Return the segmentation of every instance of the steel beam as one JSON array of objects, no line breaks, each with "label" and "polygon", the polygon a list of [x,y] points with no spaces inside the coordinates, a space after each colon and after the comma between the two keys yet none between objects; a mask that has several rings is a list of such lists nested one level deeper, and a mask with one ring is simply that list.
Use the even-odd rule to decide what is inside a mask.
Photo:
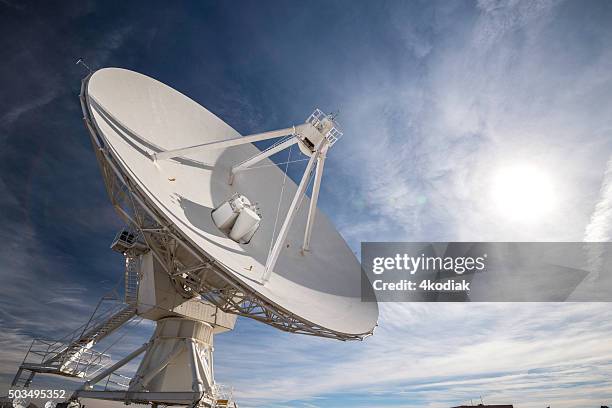
[{"label": "steel beam", "polygon": [[293,137],[285,141],[254,156],[238,165],[234,166],[231,170],[229,184],[233,184],[234,177],[238,172],[242,171],[267,158],[297,143],[298,141],[297,137]]},{"label": "steel beam", "polygon": [[101,373],[87,381],[81,389],[91,388],[95,384],[132,360],[143,352],[149,347],[150,343],[145,343],[139,348],[134,351],[113,365],[106,369]]},{"label": "steel beam", "polygon": [[314,166],[317,161],[326,142],[326,139],[323,139],[316,148],[307,165],[297,190],[295,194],[277,238],[267,259],[262,281],[266,283],[269,279],[274,268],[286,239],[289,230],[297,212],[299,205],[308,185],[309,178]]},{"label": "steel beam", "polygon": [[317,163],[315,177],[311,197],[308,216],[307,222],[305,230],[304,239],[302,248],[302,252],[307,252],[310,248],[310,240],[313,227],[316,215],[317,204],[320,188],[324,166],[326,152],[322,152],[318,159]]},{"label": "steel beam", "polygon": [[169,150],[152,154],[151,156],[153,160],[163,160],[207,150],[226,148],[246,144],[295,134],[296,130],[296,126],[283,129],[265,132],[251,135],[205,143],[177,149]]}]

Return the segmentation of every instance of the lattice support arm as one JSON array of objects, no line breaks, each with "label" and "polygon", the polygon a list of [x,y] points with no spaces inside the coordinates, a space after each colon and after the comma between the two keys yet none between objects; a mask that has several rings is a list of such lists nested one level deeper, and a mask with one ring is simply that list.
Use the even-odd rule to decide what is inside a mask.
[{"label": "lattice support arm", "polygon": [[153,160],[163,160],[194,153],[209,150],[226,148],[275,138],[292,135],[296,132],[296,126],[287,128],[240,137],[195,145],[187,147],[159,152],[152,154],[151,156]]},{"label": "lattice support arm", "polygon": [[286,239],[288,232],[295,217],[302,198],[307,188],[309,179],[314,166],[321,154],[321,152],[325,146],[325,139],[323,139],[316,148],[307,165],[299,185],[278,235],[270,253],[268,256],[262,280],[265,284],[268,281],[274,268]]},{"label": "lattice support arm", "polygon": [[298,139],[293,137],[273,147],[258,154],[236,166],[232,167],[230,175],[229,185],[233,184],[234,176],[239,172],[251,167],[261,161],[291,146],[297,143]]},{"label": "lattice support arm", "polygon": [[315,177],[313,185],[307,221],[302,249],[303,253],[310,250],[310,241],[316,215],[317,204],[324,167],[325,157],[326,152],[323,150],[317,161]]}]

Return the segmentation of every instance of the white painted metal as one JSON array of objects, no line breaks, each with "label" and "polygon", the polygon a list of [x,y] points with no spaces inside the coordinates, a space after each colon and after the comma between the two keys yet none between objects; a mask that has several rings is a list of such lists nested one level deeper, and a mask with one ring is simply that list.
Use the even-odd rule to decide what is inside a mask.
[{"label": "white painted metal", "polygon": [[113,399],[114,391],[91,391],[94,386],[144,352],[144,356],[140,363],[136,373],[129,383],[127,391],[124,395],[124,400],[132,402],[142,401],[140,394],[147,393],[144,401],[167,405],[175,404],[197,406],[219,406],[220,401],[226,401],[221,388],[214,380],[212,361],[212,347],[214,328],[208,323],[180,317],[172,317],[158,320],[156,329],[150,341],[84,384],[73,396],[100,399]]},{"label": "white painted metal", "polygon": [[[255,293],[268,310],[274,310],[322,333],[362,337],[370,333],[376,324],[378,313],[376,302],[361,302],[361,268],[352,252],[324,214],[317,210],[317,222],[312,224],[309,256],[301,255],[308,214],[308,197],[302,198],[305,205],[295,209],[291,228],[287,229],[284,245],[279,246],[278,257],[265,285],[259,282],[266,268],[266,260],[273,237],[273,226],[284,173],[266,158],[267,165],[250,172],[242,172],[230,187],[227,182],[227,176],[233,166],[261,153],[255,146],[247,142],[233,129],[198,104],[174,90],[146,76],[122,69],[110,68],[97,71],[88,79],[85,95],[89,112],[87,123],[93,133],[101,137],[105,150],[112,158],[113,171],[129,177],[130,187],[139,193],[133,197],[147,212],[161,215],[163,225],[172,225],[176,239],[186,244],[193,255],[216,260],[215,265],[228,279],[242,286],[246,294]],[[211,218],[211,211],[237,190],[259,204],[264,221],[248,245],[241,244],[220,233]],[[197,147],[188,151],[189,157],[178,157],[174,160],[150,160],[151,154],[172,151],[184,156],[184,146]],[[298,187],[289,179],[285,188],[285,197],[294,197]],[[283,199],[280,213],[287,213],[290,203]],[[202,282],[214,287],[216,282]],[[286,128],[289,135],[294,128]]]},{"label": "white painted metal", "polygon": [[241,242],[245,243],[249,241],[256,229],[260,225],[261,218],[255,211],[249,208],[244,208],[240,213],[237,218],[229,234],[229,235],[234,241]]},{"label": "white painted metal", "polygon": [[246,136],[200,144],[187,147],[160,152],[153,153],[152,156],[155,160],[160,160],[169,159],[189,154],[193,154],[211,149],[221,149],[240,145],[248,143],[252,143],[289,135],[295,133],[295,127],[282,129],[255,134]]},{"label": "white painted metal", "polygon": [[230,237],[233,240],[240,243],[248,243],[251,239],[259,227],[261,219],[256,206],[252,204],[246,197],[240,194],[236,194],[212,211],[212,217],[213,221],[219,230]]},{"label": "white painted metal", "polygon": [[323,151],[318,158],[315,173],[315,177],[312,190],[308,216],[306,225],[302,249],[305,253],[310,250],[310,240],[316,216],[317,204],[320,188],[324,167],[324,163],[326,156],[326,151]]},{"label": "white painted metal", "polygon": [[314,154],[310,158],[299,185],[296,191],[278,235],[268,256],[267,261],[262,279],[264,283],[268,282],[273,271],[281,251],[281,248],[285,245],[285,241],[290,228],[296,215],[299,206],[306,191],[312,170],[321,152],[323,146],[323,142],[320,142],[316,149]]},{"label": "white painted metal", "polygon": [[[138,279],[138,258],[136,254],[141,250],[135,244],[129,247],[121,246],[122,250],[126,257],[124,276],[125,282],[125,303],[120,302],[119,296],[114,290],[101,298],[87,323],[60,339],[55,341],[47,339],[34,339],[12,382],[12,386],[18,386],[29,387],[36,373],[56,374],[64,376],[84,378],[95,374],[111,363],[109,355],[92,350],[95,345],[129,322],[136,314],[136,289],[133,282]],[[117,239],[113,244],[115,246]]]},{"label": "white painted metal", "polygon": [[129,386],[129,391],[136,392],[187,392],[192,391],[198,393],[200,398],[205,394],[213,396],[215,384],[211,367],[213,332],[213,327],[206,323],[184,318],[165,318],[157,322],[157,327],[138,369]]},{"label": "white painted metal", "polygon": [[235,222],[237,218],[239,213],[234,210],[230,202],[231,201],[225,201],[217,208],[212,212],[212,217],[215,224],[220,230],[225,230],[230,228]]},{"label": "white painted metal", "polygon": [[138,272],[140,277],[137,300],[137,311],[138,315],[149,320],[159,320],[170,317],[183,317],[209,324],[213,327],[215,334],[222,333],[233,329],[236,321],[236,315],[223,312],[213,305],[195,297],[187,298],[177,291],[176,284],[155,259],[150,251],[145,254],[141,255],[140,268]]},{"label": "white painted metal", "polygon": [[237,173],[244,170],[269,157],[293,145],[298,142],[298,138],[293,137],[287,140],[272,147],[256,155],[240,164],[236,166],[232,167],[230,177],[230,184],[232,184],[234,178]]},{"label": "white painted metal", "polygon": [[124,366],[132,360],[137,357],[148,349],[150,343],[145,343],[140,347],[129,354],[120,360],[116,363],[106,369],[99,374],[91,378],[84,383],[81,389],[91,389],[97,383],[119,369]]}]

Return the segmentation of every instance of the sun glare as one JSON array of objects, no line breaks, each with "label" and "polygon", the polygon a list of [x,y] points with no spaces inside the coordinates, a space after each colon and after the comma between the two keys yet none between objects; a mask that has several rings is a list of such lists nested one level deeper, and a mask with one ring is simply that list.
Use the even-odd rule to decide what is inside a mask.
[{"label": "sun glare", "polygon": [[522,164],[520,165],[513,165],[501,168],[493,175],[492,196],[492,203],[501,216],[517,222],[534,222],[544,217],[554,209],[556,202],[552,180],[546,172],[535,166]]}]

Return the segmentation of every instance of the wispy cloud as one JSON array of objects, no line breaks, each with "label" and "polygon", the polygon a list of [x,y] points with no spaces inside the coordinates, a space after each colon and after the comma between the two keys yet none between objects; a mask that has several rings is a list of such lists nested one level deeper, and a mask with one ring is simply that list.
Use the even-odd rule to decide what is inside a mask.
[{"label": "wispy cloud", "polygon": [[[52,71],[39,60],[36,54],[29,50],[25,49],[11,56],[9,66],[21,69],[23,76],[16,78],[18,85],[15,95],[11,95],[13,89],[8,89],[5,98],[12,96],[9,100],[0,100],[9,107],[4,112],[0,112],[0,142],[4,142],[4,138],[8,135],[7,129],[26,114],[37,109],[46,106],[71,90],[65,86],[65,79],[71,71],[72,66],[65,66],[59,71]],[[132,30],[133,26],[125,25],[119,27],[105,35],[101,35],[96,43],[92,44],[90,51],[91,60],[90,64],[96,69],[104,66],[114,53],[123,43]],[[57,28],[52,26],[38,24],[37,29],[44,32],[52,39],[56,34]],[[34,88],[25,95],[20,93],[24,89]],[[79,56],[75,55],[73,59],[76,61]],[[14,36],[18,36],[22,33],[16,32]]]},{"label": "wispy cloud", "polygon": [[58,95],[57,91],[52,90],[36,98],[18,106],[13,107],[12,109],[5,113],[0,118],[0,127],[4,127],[8,126],[18,119],[22,115],[32,110],[45,105],[51,102]]},{"label": "wispy cloud", "polygon": [[[342,117],[347,136],[329,155],[339,163],[329,169],[342,179],[351,178],[355,182],[344,186],[327,178],[334,203],[344,201],[352,210],[336,214],[342,231],[355,248],[360,240],[582,240],[610,147],[610,105],[602,89],[610,89],[612,53],[599,42],[585,45],[592,29],[582,30],[582,16],[577,17],[568,3],[542,2],[481,2],[476,10],[466,10],[458,6],[436,6],[427,29],[420,30],[421,42],[432,46],[421,58],[396,56],[396,65],[379,61],[367,67],[368,75],[357,78],[349,76],[340,84],[347,94]],[[529,223],[512,222],[497,208],[491,194],[497,170],[516,163],[531,163],[550,176],[557,199],[551,212]],[[603,22],[592,25],[593,35],[610,38],[609,31]],[[424,24],[406,15],[404,27],[398,26],[398,32],[413,31],[412,25]],[[360,223],[353,222],[357,213]],[[406,68],[405,75],[398,66]]]},{"label": "wispy cloud", "polygon": [[600,190],[600,197],[591,216],[590,221],[586,227],[584,237],[584,241],[589,242],[603,242],[612,240],[612,157],[607,164]]},{"label": "wispy cloud", "polygon": [[[345,94],[342,117],[346,136],[331,152],[322,201],[355,251],[360,240],[582,240],[601,181],[601,173],[609,154],[611,106],[601,88],[612,89],[611,53],[601,43],[591,44],[592,50],[584,51],[586,34],[566,3],[543,2],[480,2],[475,14],[458,6],[438,6],[426,28],[415,30],[422,15],[394,10],[396,31],[412,51],[409,57],[398,56],[393,62],[377,59],[362,61],[366,76],[349,73],[335,84]],[[251,343],[247,350],[219,338],[217,362],[224,377],[234,384],[247,406],[318,404],[314,397],[333,398],[333,406],[422,406],[445,407],[483,395],[486,402],[514,402],[521,406],[596,406],[612,399],[611,369],[612,350],[605,340],[611,333],[607,304],[435,305],[383,304],[380,325],[374,336],[361,345],[337,345],[311,339],[295,342],[287,335],[264,336],[255,330],[252,339],[262,336],[266,341]],[[491,177],[496,168],[522,161],[534,163],[553,175],[560,205],[545,218],[527,226],[511,222],[490,202]],[[267,381],[255,389],[240,373],[238,360],[244,369],[262,371]],[[599,21],[592,29],[603,38],[610,37],[609,29]],[[598,100],[598,110],[582,103],[589,94]],[[471,24],[459,23],[465,12]],[[409,75],[397,71],[405,65]],[[593,58],[579,58],[585,51]]]},{"label": "wispy cloud", "polygon": [[[154,31],[147,56],[133,64],[175,79],[182,89],[242,131],[270,129],[321,102],[340,109],[345,135],[330,153],[320,202],[356,252],[361,240],[553,240],[608,239],[610,235],[610,165],[612,67],[611,32],[606,11],[569,2],[482,1],[476,4],[454,2],[340,6],[326,5],[322,10],[306,8],[299,13],[276,6],[252,11],[271,23],[263,30],[254,15],[227,12],[203,17],[168,13],[152,16],[150,26],[108,24],[90,48],[75,47],[93,66],[101,66],[118,53],[131,62],[143,49],[124,50],[129,39]],[[378,331],[363,343],[344,343],[287,334],[242,318],[234,332],[218,336],[215,343],[217,379],[234,386],[241,406],[369,406],[445,407],[482,396],[486,402],[515,402],[522,407],[571,407],[600,406],[612,399],[611,313],[607,304],[382,304]],[[72,329],[88,315],[93,287],[86,271],[89,263],[69,257],[71,247],[51,246],[34,223],[13,222],[22,215],[25,199],[0,181],[0,205],[13,215],[3,218],[0,277],[6,283],[0,303],[0,370],[8,381],[32,336],[53,335]],[[531,161],[552,175],[559,203],[557,209],[530,226],[508,220],[490,200],[491,178],[495,168],[520,161]],[[10,105],[0,113],[0,127],[5,135],[36,112],[53,101],[66,81],[62,80]],[[71,228],[88,237],[114,217],[100,191],[100,207],[75,210],[73,221],[52,212],[45,214],[57,230]],[[151,329],[150,324],[117,344],[117,357],[144,342]],[[81,151],[70,151],[70,172],[87,167]],[[167,68],[181,58],[194,62],[178,71]],[[88,257],[88,262],[109,264],[106,253]],[[25,66],[35,66],[36,59],[24,55]],[[312,29],[314,22],[325,21],[325,30]],[[49,315],[58,318],[50,328]],[[95,247],[107,251],[107,243]]]},{"label": "wispy cloud", "polygon": [[[261,336],[263,330],[249,337],[249,350],[227,344],[226,336],[218,337],[217,362],[220,367],[220,374],[235,386],[241,401],[247,406],[280,406],[306,401],[313,397],[334,397],[334,406],[371,406],[373,398],[381,405],[446,407],[481,395],[490,403],[516,402],[519,406],[538,407],[543,404],[571,407],[578,398],[592,407],[612,398],[612,346],[603,339],[612,334],[609,309],[606,304],[383,304],[381,308],[381,323],[374,336],[363,343],[349,344],[334,344],[325,340],[302,338],[297,342],[291,335]],[[253,388],[251,370],[255,370],[267,380]],[[342,402],[356,391],[362,401]],[[245,340],[233,337],[231,343]]]}]

